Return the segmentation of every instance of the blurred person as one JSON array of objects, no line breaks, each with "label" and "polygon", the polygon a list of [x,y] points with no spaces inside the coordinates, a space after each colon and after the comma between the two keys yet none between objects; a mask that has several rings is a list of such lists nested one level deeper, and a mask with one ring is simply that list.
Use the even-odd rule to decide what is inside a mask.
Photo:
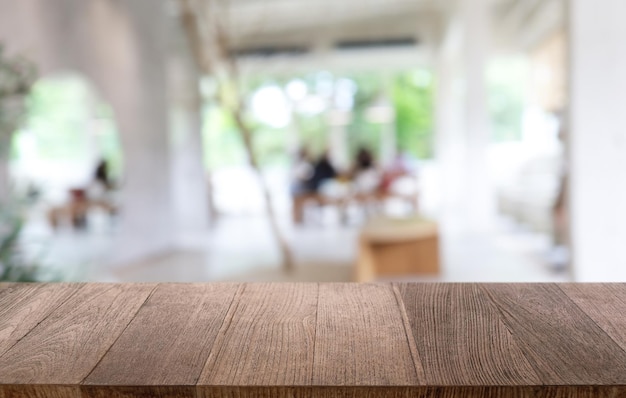
[{"label": "blurred person", "polygon": [[379,187],[380,193],[386,194],[390,193],[390,189],[393,183],[400,178],[407,176],[415,176],[415,163],[409,154],[400,150],[398,150],[395,157],[387,167],[383,171]]},{"label": "blurred person", "polygon": [[370,193],[376,190],[380,183],[380,174],[378,170],[371,150],[365,147],[360,147],[357,152],[354,161],[351,174],[351,178],[357,191],[363,193]]},{"label": "blurred person", "polygon": [[324,183],[334,179],[338,177],[338,173],[332,164],[329,158],[328,151],[324,151],[315,163],[313,169],[313,174],[310,181],[309,187],[315,192],[319,192],[320,188]]},{"label": "blurred person", "polygon": [[311,182],[314,172],[314,165],[310,155],[308,149],[303,147],[298,151],[297,156],[292,168],[291,179],[292,177],[292,185],[291,190],[293,196],[310,192]]},{"label": "blurred person", "polygon": [[92,179],[86,187],[76,188],[69,189],[69,202],[65,205],[53,208],[49,211],[48,216],[49,221],[52,227],[56,229],[59,225],[62,218],[68,218],[72,226],[77,229],[84,229],[87,225],[87,215],[90,209],[94,208],[98,208],[102,209],[112,216],[118,212],[111,195],[114,185],[109,172],[108,163],[104,159],[99,161],[93,173]]},{"label": "blurred person", "polygon": [[324,152],[316,162],[310,162],[307,150],[301,150],[293,171],[295,180],[292,190],[292,216],[295,224],[301,224],[304,218],[304,207],[307,202],[314,202],[321,206],[325,201],[320,192],[321,187],[327,182],[336,178],[338,174],[330,161],[327,152]]}]

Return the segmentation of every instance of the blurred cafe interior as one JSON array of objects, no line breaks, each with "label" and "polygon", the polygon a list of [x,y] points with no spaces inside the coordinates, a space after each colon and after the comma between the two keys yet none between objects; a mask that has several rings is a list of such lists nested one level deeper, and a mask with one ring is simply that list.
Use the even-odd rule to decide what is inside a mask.
[{"label": "blurred cafe interior", "polygon": [[224,281],[368,282],[373,281],[482,282],[559,282],[626,281],[626,187],[617,180],[626,169],[626,23],[626,2],[621,0],[0,0],[0,281],[197,282]]}]

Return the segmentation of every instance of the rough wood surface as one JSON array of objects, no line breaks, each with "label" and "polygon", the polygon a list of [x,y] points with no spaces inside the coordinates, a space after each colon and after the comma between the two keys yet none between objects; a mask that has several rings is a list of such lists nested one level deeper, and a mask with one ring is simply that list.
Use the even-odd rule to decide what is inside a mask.
[{"label": "rough wood surface", "polygon": [[504,322],[514,335],[516,340],[540,378],[541,384],[556,385],[626,385],[626,353],[563,292],[556,284],[503,284],[482,286],[483,291],[492,299],[499,309]]},{"label": "rough wood surface", "polygon": [[[159,286],[150,297],[124,332],[85,381],[83,385],[106,386],[166,386],[165,392],[169,391],[168,396],[185,396],[192,393],[239,286],[234,284],[195,284],[189,285],[165,284]],[[107,396],[124,395],[123,389],[83,388],[89,395],[98,396],[98,391]],[[177,389],[170,386],[179,386]]]},{"label": "rough wood surface", "polygon": [[250,284],[243,287],[237,297],[220,331],[213,350],[199,380],[197,385],[264,385],[310,385],[313,373],[313,352],[315,344],[315,325],[317,309],[318,291],[318,284]]},{"label": "rough wood surface", "polygon": [[0,291],[0,356],[21,339],[54,310],[80,289],[82,285],[59,284],[55,285],[44,285],[27,284],[23,285],[5,285],[6,288]]},{"label": "rough wood surface", "polygon": [[[123,285],[90,284],[77,286],[78,290],[68,298],[58,301],[54,310],[0,357],[0,385],[7,384],[29,385],[43,394],[58,395],[57,386],[69,386],[78,385],[94,368],[98,362],[128,324],[153,289],[154,285]],[[41,286],[42,291],[57,288]]]},{"label": "rough wood surface", "polygon": [[137,285],[82,284],[0,284],[0,398],[122,397],[301,398],[413,397],[434,398],[473,397],[617,398],[626,396],[626,285],[444,284],[184,284]]},{"label": "rough wood surface", "polygon": [[322,284],[320,287],[315,346],[313,384],[320,385],[357,386],[412,385],[421,384],[413,360],[402,316],[392,286],[388,284]]},{"label": "rough wood surface", "polygon": [[410,285],[402,284],[397,286],[403,300],[420,359],[429,385],[454,385],[458,386],[485,385],[535,385],[539,383],[539,378],[518,346],[510,332],[503,323],[497,311],[476,285],[466,284],[440,284],[424,285],[417,289]]},{"label": "rough wood surface", "polygon": [[626,309],[626,284],[568,284],[559,286],[572,300],[624,350],[626,351],[626,315],[624,312]]}]

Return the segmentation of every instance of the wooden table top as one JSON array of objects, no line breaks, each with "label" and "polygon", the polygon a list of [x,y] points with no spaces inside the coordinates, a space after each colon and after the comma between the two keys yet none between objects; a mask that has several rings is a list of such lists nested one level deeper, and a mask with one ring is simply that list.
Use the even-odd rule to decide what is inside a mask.
[{"label": "wooden table top", "polygon": [[34,284],[0,284],[0,398],[19,397],[482,397],[535,396],[550,397],[626,397],[626,285],[484,284]]}]

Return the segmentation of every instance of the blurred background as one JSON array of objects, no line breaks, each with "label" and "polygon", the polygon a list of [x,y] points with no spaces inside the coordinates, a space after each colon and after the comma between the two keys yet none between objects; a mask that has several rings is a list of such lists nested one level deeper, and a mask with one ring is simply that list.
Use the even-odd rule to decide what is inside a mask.
[{"label": "blurred background", "polygon": [[624,0],[262,0],[0,0],[0,280],[161,281],[367,281],[376,280],[525,282],[626,281],[626,189],[619,180],[626,169],[626,112],[622,111],[626,89],[626,27],[619,15],[626,15]]}]

